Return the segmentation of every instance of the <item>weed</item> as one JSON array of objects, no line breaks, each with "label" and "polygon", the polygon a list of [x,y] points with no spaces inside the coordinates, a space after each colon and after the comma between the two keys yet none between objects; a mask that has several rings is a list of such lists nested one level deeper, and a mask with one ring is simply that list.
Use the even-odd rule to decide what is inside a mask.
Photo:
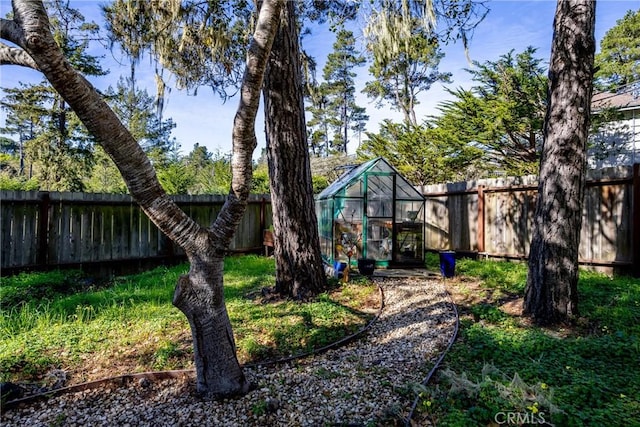
[{"label": "weed", "polygon": [[260,416],[264,415],[267,411],[267,404],[266,400],[261,400],[251,406],[251,411],[255,416]]},{"label": "weed", "polygon": [[322,367],[316,371],[315,375],[322,379],[331,379],[339,377],[343,375],[341,373],[329,370],[323,367]]}]

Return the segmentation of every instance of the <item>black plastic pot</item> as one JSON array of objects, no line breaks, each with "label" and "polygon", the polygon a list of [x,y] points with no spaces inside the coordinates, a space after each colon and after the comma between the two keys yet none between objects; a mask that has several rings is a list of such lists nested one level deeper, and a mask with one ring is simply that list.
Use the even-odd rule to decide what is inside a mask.
[{"label": "black plastic pot", "polygon": [[369,276],[373,275],[375,268],[375,260],[373,259],[358,259],[358,269],[360,273],[361,274],[365,276]]}]

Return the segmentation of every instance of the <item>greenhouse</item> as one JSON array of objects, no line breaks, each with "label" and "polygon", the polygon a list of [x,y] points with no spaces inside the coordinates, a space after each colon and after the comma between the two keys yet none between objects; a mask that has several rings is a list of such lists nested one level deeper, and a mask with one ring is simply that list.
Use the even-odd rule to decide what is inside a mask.
[{"label": "greenhouse", "polygon": [[352,265],[367,263],[379,268],[424,265],[424,196],[383,158],[376,158],[353,168],[346,172],[317,196],[316,203],[321,249],[324,261],[331,265],[343,262]]}]

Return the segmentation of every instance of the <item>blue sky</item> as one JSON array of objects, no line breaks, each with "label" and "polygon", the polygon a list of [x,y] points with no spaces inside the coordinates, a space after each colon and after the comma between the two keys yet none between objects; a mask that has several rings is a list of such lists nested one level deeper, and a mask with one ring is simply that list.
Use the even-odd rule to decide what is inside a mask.
[{"label": "blue sky", "polygon": [[[523,1],[508,1],[494,0],[489,2],[490,12],[482,23],[477,27],[469,44],[469,57],[474,61],[496,60],[499,56],[513,49],[519,53],[530,45],[537,48],[537,57],[542,58],[546,64],[549,59],[553,24],[556,2],[551,0]],[[183,152],[190,152],[195,143],[207,146],[210,151],[219,150],[224,153],[231,151],[231,129],[238,98],[233,98],[224,103],[207,88],[201,88],[195,97],[175,89],[171,91],[165,112],[165,117],[171,117],[177,125],[173,133],[181,146]],[[599,0],[597,4],[595,37],[598,43],[609,29],[631,9],[640,9],[640,0]],[[461,43],[442,46],[445,56],[439,66],[440,71],[453,73],[452,82],[448,88],[470,87],[472,83],[465,68],[470,68]],[[387,107],[377,110],[374,104],[359,92],[370,78],[367,74],[367,65],[357,70],[356,88],[358,92],[357,104],[366,107],[370,119],[366,130],[376,132],[381,121],[386,118],[401,120],[401,115]],[[304,46],[317,59],[319,75],[330,51],[335,37],[329,31],[323,30],[304,39]],[[429,91],[422,94],[416,112],[418,119],[437,114],[436,105],[449,97],[442,84],[436,84]],[[36,82],[41,80],[39,73],[20,67],[12,66],[0,66],[0,87],[15,87],[19,81]],[[108,76],[90,79],[98,89],[106,89],[110,84],[115,85],[120,75],[128,74],[128,65],[120,65],[112,53],[107,52],[102,66],[111,70]],[[88,20],[95,20],[100,24],[99,6],[103,1],[71,1],[71,6],[79,8]],[[142,69],[138,73],[141,85],[148,87],[150,94],[154,94],[153,72]],[[263,114],[260,110],[256,132],[260,143],[253,157],[258,157],[264,145]],[[3,17],[10,8],[10,1],[0,0],[0,13]],[[357,149],[357,140],[349,143],[349,153]],[[352,29],[358,38],[362,31],[357,24]],[[4,123],[4,111],[0,119]]]}]

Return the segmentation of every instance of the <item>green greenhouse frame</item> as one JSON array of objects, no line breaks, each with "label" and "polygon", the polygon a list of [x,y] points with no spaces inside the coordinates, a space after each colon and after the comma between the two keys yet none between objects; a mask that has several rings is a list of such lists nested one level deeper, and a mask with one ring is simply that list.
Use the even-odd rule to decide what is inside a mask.
[{"label": "green greenhouse frame", "polygon": [[339,262],[345,262],[355,266],[358,260],[374,260],[376,268],[388,268],[424,265],[425,197],[412,185],[384,158],[380,157],[366,162],[347,171],[316,197],[316,212],[318,221],[321,250],[324,261],[330,265],[335,265]]}]

